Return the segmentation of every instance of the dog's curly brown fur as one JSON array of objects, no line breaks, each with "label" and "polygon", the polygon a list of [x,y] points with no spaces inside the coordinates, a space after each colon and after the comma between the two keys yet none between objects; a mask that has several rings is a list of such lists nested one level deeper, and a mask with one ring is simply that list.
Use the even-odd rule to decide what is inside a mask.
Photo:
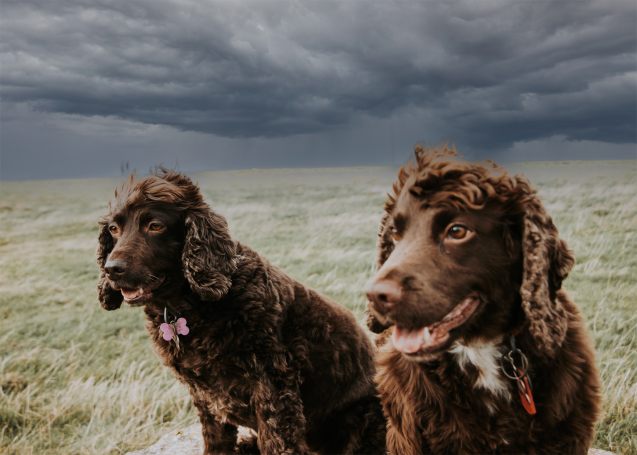
[{"label": "dog's curly brown fur", "polygon": [[[491,162],[492,168],[455,159],[455,150],[417,147],[415,153],[416,164],[402,167],[387,201],[379,235],[377,254],[378,271],[368,286],[367,324],[376,334],[379,347],[377,381],[388,423],[387,447],[392,454],[444,453],[587,453],[599,408],[600,381],[594,359],[594,350],[581,312],[560,287],[575,261],[527,178],[511,176]],[[510,350],[507,334],[514,333],[521,331],[515,338],[517,347],[527,356],[537,415],[526,413],[514,381],[501,374],[500,356]],[[443,317],[466,303],[457,321]],[[448,328],[436,335],[439,326]]]},{"label": "dog's curly brown fur", "polygon": [[[309,453],[384,453],[386,426],[373,380],[375,369],[372,344],[351,313],[328,298],[294,280],[248,247],[231,238],[224,218],[209,208],[196,185],[183,175],[159,168],[154,175],[139,179],[133,176],[117,191],[109,213],[101,222],[97,260],[102,272],[98,286],[100,303],[107,311],[119,308],[125,296],[130,306],[143,306],[148,322],[146,326],[156,353],[177,378],[188,386],[202,424],[206,454],[227,453],[301,454]],[[186,319],[190,332],[179,336],[180,351],[173,340],[165,341],[160,330],[166,306]],[[256,430],[256,438],[237,442],[238,425]]]}]

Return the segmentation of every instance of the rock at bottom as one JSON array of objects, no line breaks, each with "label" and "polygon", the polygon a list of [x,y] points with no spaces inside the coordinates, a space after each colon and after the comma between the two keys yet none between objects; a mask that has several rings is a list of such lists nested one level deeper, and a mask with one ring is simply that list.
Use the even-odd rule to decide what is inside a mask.
[{"label": "rock at bottom", "polygon": [[181,430],[172,432],[163,436],[160,440],[149,448],[133,452],[127,452],[127,455],[162,455],[166,454],[179,455],[203,455],[203,446],[202,429],[201,424],[194,424]]},{"label": "rock at bottom", "polygon": [[[127,452],[126,455],[203,455],[203,445],[202,428],[201,424],[194,424],[181,430],[172,432],[164,436],[156,443],[146,449],[133,452]],[[251,437],[254,433],[247,428],[239,427],[239,434],[238,439],[240,440]]]}]

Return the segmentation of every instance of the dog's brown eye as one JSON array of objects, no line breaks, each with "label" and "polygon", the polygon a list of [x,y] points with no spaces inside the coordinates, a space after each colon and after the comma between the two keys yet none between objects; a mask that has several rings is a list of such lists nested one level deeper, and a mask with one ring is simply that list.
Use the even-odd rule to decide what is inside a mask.
[{"label": "dog's brown eye", "polygon": [[396,228],[391,228],[392,236],[394,240],[394,241],[398,241],[400,237]]},{"label": "dog's brown eye", "polygon": [[154,231],[158,231],[162,229],[163,227],[161,224],[157,223],[151,223],[149,227],[150,230]]},{"label": "dog's brown eye", "polygon": [[453,225],[449,230],[447,236],[452,239],[459,240],[465,238],[467,235],[468,231],[464,226],[458,225]]},{"label": "dog's brown eye", "polygon": [[112,235],[113,234],[117,234],[119,231],[118,227],[113,225],[112,226],[108,226],[110,227],[108,228]]}]

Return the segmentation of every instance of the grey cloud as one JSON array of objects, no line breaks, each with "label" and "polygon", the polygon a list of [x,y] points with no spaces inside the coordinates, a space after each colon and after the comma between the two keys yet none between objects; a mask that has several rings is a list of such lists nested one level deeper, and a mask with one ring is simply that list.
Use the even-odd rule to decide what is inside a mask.
[{"label": "grey cloud", "polygon": [[437,119],[440,135],[470,142],[478,149],[504,149],[516,142],[562,135],[570,140],[591,140],[618,143],[635,142],[636,46],[635,34],[637,7],[633,1],[571,2],[454,1],[450,2],[209,2],[186,0],[137,0],[128,2],[51,0],[3,1],[1,36],[1,91],[4,101],[28,104],[38,111],[89,116],[113,116],[132,121],[231,138],[280,137],[334,131],[347,126],[363,115],[384,119],[413,108]]}]

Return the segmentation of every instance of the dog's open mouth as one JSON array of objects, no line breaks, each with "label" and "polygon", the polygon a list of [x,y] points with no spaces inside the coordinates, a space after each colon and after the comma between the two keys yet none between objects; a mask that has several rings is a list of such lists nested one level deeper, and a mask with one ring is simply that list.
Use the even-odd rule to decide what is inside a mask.
[{"label": "dog's open mouth", "polygon": [[408,354],[416,354],[418,355],[432,353],[440,349],[446,345],[450,338],[449,332],[453,329],[463,324],[473,313],[479,305],[479,300],[477,294],[472,294],[466,298],[441,320],[431,325],[416,329],[409,329],[400,325],[395,326],[392,336],[392,342],[396,350]]},{"label": "dog's open mouth", "polygon": [[143,304],[153,296],[153,291],[160,287],[165,280],[165,276],[161,276],[145,286],[141,286],[137,288],[121,288],[121,292],[125,302],[130,306],[138,306]]}]

